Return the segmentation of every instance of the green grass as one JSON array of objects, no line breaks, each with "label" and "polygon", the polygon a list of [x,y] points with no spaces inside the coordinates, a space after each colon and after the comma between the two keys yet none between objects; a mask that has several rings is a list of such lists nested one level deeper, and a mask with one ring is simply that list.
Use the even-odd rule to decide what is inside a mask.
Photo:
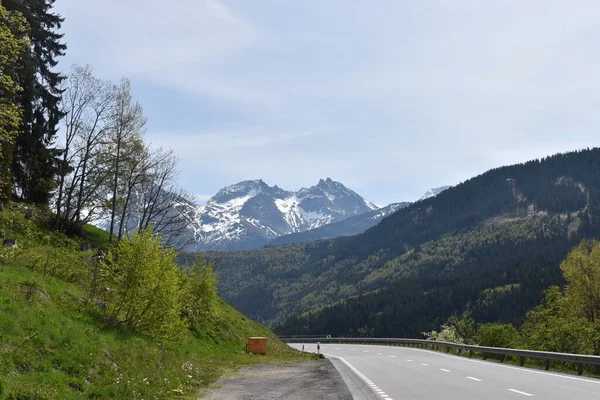
[{"label": "green grass", "polygon": [[[310,355],[296,352],[280,341],[266,328],[248,319],[223,301],[219,302],[218,312],[204,330],[195,333],[189,332],[182,343],[161,344],[150,337],[124,328],[106,326],[101,307],[91,302],[86,304],[86,281],[89,277],[85,267],[85,255],[78,250],[79,239],[49,232],[40,221],[34,222],[21,218],[19,209],[13,209],[0,213],[0,229],[19,239],[20,248],[16,251],[1,250],[0,255],[0,399],[22,400],[121,399],[162,399],[167,398],[196,399],[203,388],[214,382],[224,373],[239,367],[256,363],[299,361],[309,359]],[[245,354],[245,343],[249,336],[265,336],[269,338],[268,356]],[[183,395],[172,393],[173,389],[182,389]]]},{"label": "green grass", "polygon": [[98,243],[105,242],[109,241],[110,233],[104,230],[89,224],[85,224],[83,227],[83,231],[85,232],[86,237],[90,239],[90,241]]}]

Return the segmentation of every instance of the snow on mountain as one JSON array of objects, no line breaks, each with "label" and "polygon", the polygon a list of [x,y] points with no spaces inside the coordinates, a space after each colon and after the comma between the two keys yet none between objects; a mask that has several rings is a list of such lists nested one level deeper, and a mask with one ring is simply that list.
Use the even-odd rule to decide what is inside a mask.
[{"label": "snow on mountain", "polygon": [[271,187],[261,180],[245,181],[223,188],[204,205],[198,208],[193,226],[196,243],[188,249],[196,251],[213,250],[240,250],[261,247],[273,239],[282,235],[310,230],[368,212],[378,210],[377,206],[365,200],[360,196],[340,183],[327,178],[321,179],[317,185],[294,192],[284,190],[276,186]]},{"label": "snow on mountain", "polygon": [[359,234],[376,225],[384,218],[402,208],[412,204],[409,202],[403,202],[399,203],[393,203],[385,207],[373,210],[348,218],[313,229],[302,232],[294,233],[278,237],[272,240],[268,245],[281,245],[297,243],[303,243],[343,236],[347,236]]},{"label": "snow on mountain", "polygon": [[428,190],[419,200],[423,200],[428,198],[433,197],[437,195],[441,192],[451,187],[449,186],[441,186],[443,187],[433,188]]}]

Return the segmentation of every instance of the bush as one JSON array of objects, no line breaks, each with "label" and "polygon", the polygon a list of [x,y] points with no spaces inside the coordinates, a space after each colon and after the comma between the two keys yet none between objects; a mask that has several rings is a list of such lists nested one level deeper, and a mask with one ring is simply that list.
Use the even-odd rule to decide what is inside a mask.
[{"label": "bush", "polygon": [[33,246],[14,250],[12,257],[11,264],[18,266],[25,267],[42,273],[46,275],[54,276],[71,283],[84,283],[89,281],[91,273],[90,263],[85,259],[89,256],[84,253],[76,252],[69,248],[53,246],[35,245]]},{"label": "bush", "polygon": [[445,324],[441,325],[441,329],[439,332],[434,330],[429,332],[422,332],[427,340],[442,341],[446,342],[470,344],[475,344],[476,329],[475,328],[475,322],[471,316],[469,311],[464,311],[460,318],[455,314],[451,315]]},{"label": "bush", "polygon": [[209,323],[211,318],[215,316],[218,304],[217,285],[217,278],[213,265],[207,262],[203,256],[199,256],[190,269],[185,280],[183,306],[183,315],[189,322],[192,328],[196,330],[201,330],[203,326]]},{"label": "bush", "polygon": [[517,348],[520,344],[520,337],[518,332],[515,327],[510,324],[491,323],[485,324],[479,327],[477,337],[478,335],[478,344],[481,346],[507,348]]},{"label": "bush", "polygon": [[107,289],[104,298],[106,304],[105,317],[112,324],[122,324],[133,329],[147,333],[163,341],[176,341],[182,338],[187,329],[187,323],[181,318],[182,278],[178,268],[174,262],[175,253],[162,247],[160,238],[154,236],[152,230],[147,230],[120,241],[116,249],[109,253],[108,260],[102,264],[102,281]]}]

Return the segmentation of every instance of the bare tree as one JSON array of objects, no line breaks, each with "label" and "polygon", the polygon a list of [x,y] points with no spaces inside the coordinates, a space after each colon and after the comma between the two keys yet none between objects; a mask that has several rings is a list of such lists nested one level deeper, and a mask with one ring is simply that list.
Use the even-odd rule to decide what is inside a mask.
[{"label": "bare tree", "polygon": [[196,209],[192,199],[177,187],[178,161],[172,150],[153,149],[144,140],[146,120],[141,105],[132,99],[130,82],[124,78],[118,87],[111,83],[94,78],[90,67],[73,66],[62,103],[65,114],[65,149],[60,170],[58,195],[56,204],[58,225],[62,221],[78,227],[89,221],[110,220],[110,225],[105,226],[110,232],[110,240],[151,228],[161,237],[165,245],[181,249],[194,242],[193,225]]},{"label": "bare tree", "polygon": [[138,208],[139,220],[138,229],[143,230],[151,226],[154,232],[162,237],[163,243],[167,246],[182,249],[190,245],[194,240],[193,232],[191,228],[195,218],[196,207],[192,198],[176,185],[178,173],[178,160],[172,151],[166,151],[159,149],[154,152],[153,172],[147,176],[142,189],[142,197]]},{"label": "bare tree", "polygon": [[62,109],[65,114],[64,125],[64,149],[59,172],[59,187],[56,204],[57,216],[57,226],[61,220],[69,220],[80,224],[82,209],[87,206],[86,200],[95,198],[99,184],[90,182],[95,180],[98,171],[93,168],[93,157],[97,155],[108,129],[108,115],[115,98],[115,87],[109,82],[99,80],[93,76],[91,66],[82,67],[74,65],[71,70],[62,100]]},{"label": "bare tree", "polygon": [[145,144],[139,142],[134,144],[137,148],[130,158],[123,163],[123,184],[124,190],[121,205],[121,217],[119,222],[118,239],[135,230],[140,231],[152,228],[155,234],[161,236],[164,244],[171,247],[180,248],[187,246],[193,238],[190,228],[195,210],[192,199],[176,186],[177,170],[177,160],[172,151],[166,151],[161,148],[157,149],[151,149]]},{"label": "bare tree", "polygon": [[122,171],[123,175],[122,180],[123,188],[121,218],[119,222],[118,237],[119,241],[123,237],[123,233],[129,229],[125,229],[131,220],[131,212],[132,198],[136,189],[141,189],[142,185],[148,180],[153,171],[155,161],[149,148],[142,140],[131,142],[132,147],[129,152],[130,156],[126,158],[122,164]]},{"label": "bare tree", "polygon": [[109,240],[112,240],[115,230],[115,221],[118,203],[118,198],[120,194],[120,182],[124,160],[128,159],[133,155],[130,153],[136,151],[136,147],[131,144],[142,139],[146,123],[142,107],[138,102],[134,102],[130,93],[131,87],[129,80],[123,79],[118,91],[114,108],[112,115],[112,127],[110,135],[110,143],[109,148],[111,156],[111,187],[112,195],[110,209],[110,233]]}]

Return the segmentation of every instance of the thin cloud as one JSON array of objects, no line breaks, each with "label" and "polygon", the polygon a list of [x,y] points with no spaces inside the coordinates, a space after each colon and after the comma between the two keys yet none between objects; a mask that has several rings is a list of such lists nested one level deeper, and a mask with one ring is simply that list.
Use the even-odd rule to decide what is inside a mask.
[{"label": "thin cloud", "polygon": [[[73,62],[92,64],[102,77],[130,76],[143,104],[154,110],[174,110],[167,121],[148,114],[151,141],[174,148],[182,160],[182,184],[191,192],[209,193],[238,180],[260,178],[286,188],[313,185],[319,177],[332,176],[379,204],[418,198],[429,188],[454,183],[494,167],[563,150],[600,145],[600,75],[600,56],[596,50],[599,33],[600,5],[594,1],[531,0],[526,2],[514,0],[441,2],[436,0],[409,2],[383,0],[375,4],[343,1],[179,0],[165,7],[165,2],[105,0],[60,0],[55,4],[66,18],[64,27],[69,48],[65,69]],[[184,116],[175,112],[185,97]]]}]

